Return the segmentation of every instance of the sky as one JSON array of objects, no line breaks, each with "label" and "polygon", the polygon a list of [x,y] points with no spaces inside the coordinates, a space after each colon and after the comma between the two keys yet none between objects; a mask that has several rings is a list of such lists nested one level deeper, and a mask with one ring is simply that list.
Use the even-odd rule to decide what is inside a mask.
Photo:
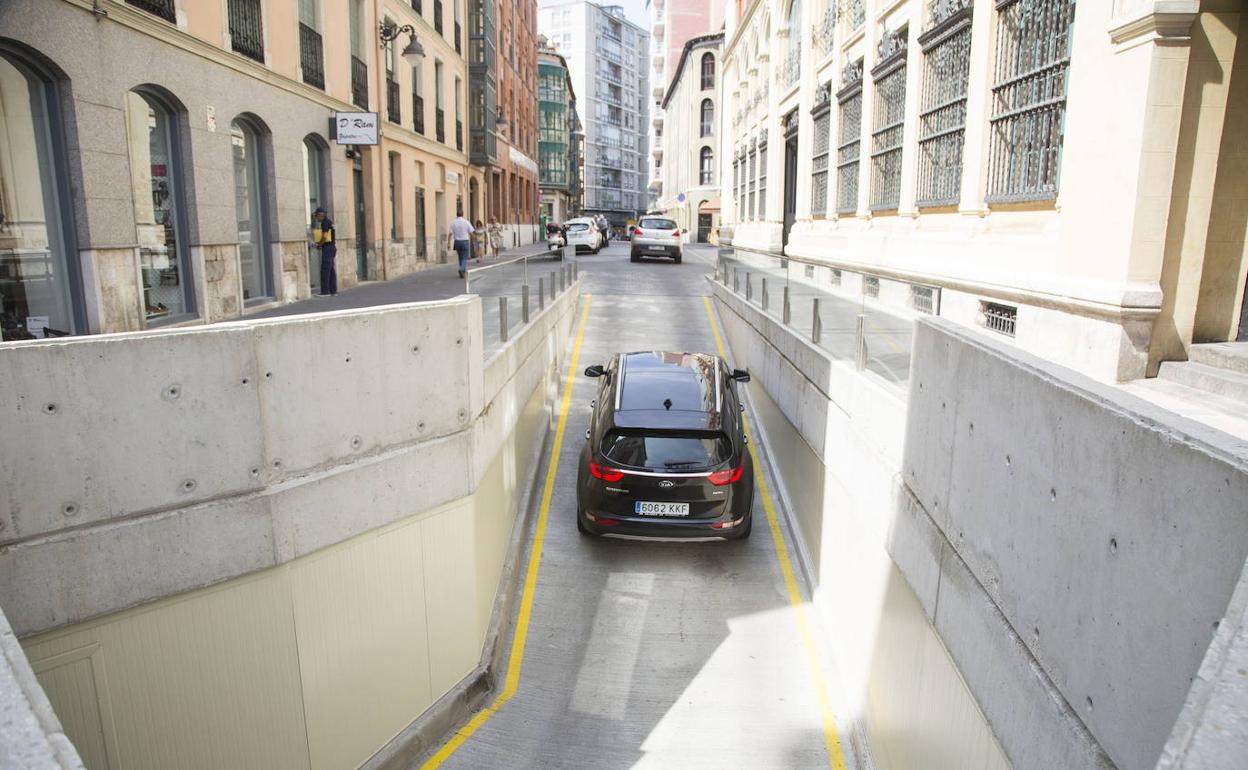
[{"label": "sky", "polygon": [[[649,12],[646,0],[589,0],[598,5],[619,5],[623,6],[628,19],[642,28],[648,31],[649,27]],[[560,2],[565,0],[539,0],[538,5],[543,6]]]}]

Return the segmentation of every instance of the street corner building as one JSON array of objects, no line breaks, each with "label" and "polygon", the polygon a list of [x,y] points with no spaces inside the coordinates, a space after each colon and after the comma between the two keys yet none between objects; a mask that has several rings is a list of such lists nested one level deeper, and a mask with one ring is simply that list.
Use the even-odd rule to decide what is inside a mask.
[{"label": "street corner building", "polygon": [[870,311],[939,315],[1110,383],[1153,377],[1165,362],[1187,360],[1194,345],[1248,338],[1245,305],[1245,115],[1248,99],[1242,8],[1222,2],[1023,0],[737,0],[728,4],[719,115],[723,150],[718,155],[725,237],[742,259],[797,259],[798,279],[834,288]]},{"label": "street corner building", "polygon": [[[118,332],[231,319],[319,293],[320,248],[312,243],[312,212],[322,206],[336,225],[339,287],[393,279],[443,261],[446,227],[458,209],[484,217],[486,175],[468,162],[463,121],[467,106],[466,3],[371,0],[224,0],[218,4],[185,0],[7,0],[0,5],[0,334],[5,341],[71,334]],[[373,113],[374,144],[339,142],[333,127],[335,113]]]}]

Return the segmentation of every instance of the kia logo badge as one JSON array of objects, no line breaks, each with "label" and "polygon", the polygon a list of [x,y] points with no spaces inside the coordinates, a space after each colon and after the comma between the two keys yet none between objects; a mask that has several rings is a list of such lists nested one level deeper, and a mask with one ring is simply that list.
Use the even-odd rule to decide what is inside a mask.
[{"label": "kia logo badge", "polygon": [[663,488],[671,488],[675,486],[674,482],[669,480],[660,481],[659,486]]}]

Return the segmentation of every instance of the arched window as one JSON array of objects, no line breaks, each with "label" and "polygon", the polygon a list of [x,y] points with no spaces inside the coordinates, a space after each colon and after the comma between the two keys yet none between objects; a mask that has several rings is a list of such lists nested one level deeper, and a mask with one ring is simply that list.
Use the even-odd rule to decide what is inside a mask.
[{"label": "arched window", "polygon": [[712,90],[715,86],[715,61],[712,52],[705,52],[701,59],[701,90]]},{"label": "arched window", "polygon": [[714,107],[711,99],[707,98],[702,101],[701,106],[700,137],[706,137],[711,136],[714,116]]},{"label": "arched window", "polygon": [[[305,221],[310,231],[313,224],[313,215],[317,208],[324,208],[332,221],[335,215],[328,199],[329,182],[326,157],[328,146],[323,138],[316,134],[308,134],[301,144],[304,163]],[[309,284],[314,293],[319,293],[320,285],[320,248],[308,248]]]},{"label": "arched window", "polygon": [[180,115],[186,112],[171,95],[154,86],[143,86],[127,93],[125,98],[133,200],[145,318],[149,326],[194,314],[194,295],[187,241],[184,196],[186,187],[182,174]]},{"label": "arched window", "polygon": [[85,331],[78,274],[67,239],[69,212],[61,208],[61,180],[67,179],[60,142],[57,90],[53,78],[36,61],[37,54],[9,46],[0,39],[0,341],[18,340]]},{"label": "arched window", "polygon": [[709,185],[713,183],[713,152],[709,146],[705,146],[701,149],[700,156],[700,185]]},{"label": "arched window", "polygon": [[244,304],[271,299],[275,295],[269,232],[270,222],[268,194],[271,185],[267,173],[265,140],[268,134],[267,128],[256,118],[249,116],[240,116],[231,122],[236,217],[238,230],[240,263]]}]

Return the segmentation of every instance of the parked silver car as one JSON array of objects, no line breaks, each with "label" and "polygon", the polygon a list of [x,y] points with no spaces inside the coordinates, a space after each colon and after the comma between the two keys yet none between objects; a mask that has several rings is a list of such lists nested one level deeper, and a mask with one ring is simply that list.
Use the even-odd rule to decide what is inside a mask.
[{"label": "parked silver car", "polygon": [[676,263],[682,263],[682,231],[672,219],[650,216],[643,216],[633,230],[630,256],[631,262],[638,262],[642,256],[665,256],[673,258]]}]

